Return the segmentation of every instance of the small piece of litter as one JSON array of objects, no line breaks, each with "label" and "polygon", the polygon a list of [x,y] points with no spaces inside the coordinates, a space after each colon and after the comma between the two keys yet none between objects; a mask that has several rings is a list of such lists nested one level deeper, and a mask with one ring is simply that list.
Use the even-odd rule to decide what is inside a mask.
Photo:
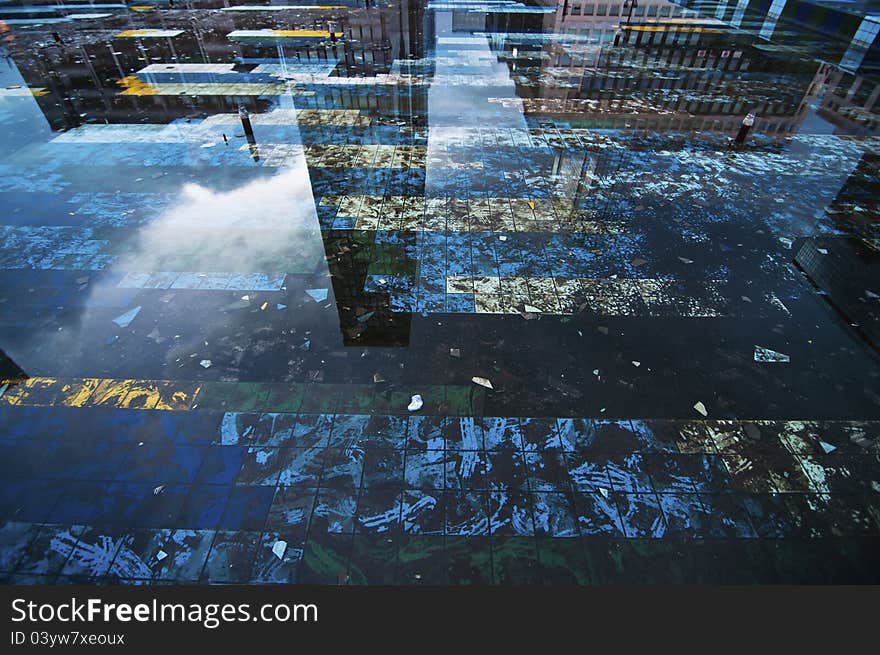
[{"label": "small piece of litter", "polygon": [[164,485],[159,485],[153,489],[153,493],[154,495],[158,495],[162,493],[165,490],[166,486]]},{"label": "small piece of litter", "polygon": [[199,146],[202,148],[210,148],[216,146],[216,143],[212,142],[208,142],[210,143],[204,143]]},{"label": "small piece of litter", "polygon": [[283,310],[287,308],[287,305],[278,303],[280,304],[276,304],[276,309],[280,311],[281,310]]},{"label": "small piece of litter", "polygon": [[157,561],[161,562],[163,560],[168,557],[168,555],[165,551],[160,549],[156,554],[156,557]]},{"label": "small piece of litter", "polygon": [[248,301],[250,300],[249,295],[243,295],[241,298],[241,300]]},{"label": "small piece of litter", "polygon": [[539,314],[543,311],[531,305],[526,304],[525,306],[524,304],[524,310],[526,313]]},{"label": "small piece of litter", "polygon": [[423,405],[423,401],[420,395],[416,394],[411,397],[411,401],[407,407],[410,412],[414,412],[420,410]]},{"label": "small piece of litter", "polygon": [[824,248],[817,248],[817,250],[820,254],[825,255],[829,254],[828,253],[828,250]]},{"label": "small piece of litter", "polygon": [[207,359],[205,359],[200,361],[200,365],[204,368],[206,369],[208,368],[212,365],[212,361]]},{"label": "small piece of litter", "polygon": [[766,363],[786,363],[790,362],[790,357],[782,353],[761,346],[755,345],[754,348],[754,361]]},{"label": "small piece of litter", "polygon": [[141,310],[141,306],[138,306],[130,310],[112,320],[118,326],[122,328],[127,327],[131,323]]},{"label": "small piece of litter", "polygon": [[265,311],[268,306],[268,302],[264,302],[260,307],[261,311]]},{"label": "small piece of litter", "polygon": [[780,237],[779,240],[787,249],[791,249],[791,248],[793,244],[793,240],[789,238],[785,237]]},{"label": "small piece of litter", "polygon": [[694,263],[693,260],[691,260],[687,258],[682,257],[678,257],[679,261],[680,261],[685,264],[690,264]]},{"label": "small piece of litter", "polygon": [[9,386],[8,383],[4,383],[0,388],[0,399],[4,395]]},{"label": "small piece of litter", "polygon": [[869,290],[865,290],[865,296],[871,299],[876,299],[880,298],[880,294],[875,293]]},{"label": "small piece of litter", "polygon": [[138,443],[138,447],[142,447],[144,444],[144,442],[142,441]]},{"label": "small piece of litter", "polygon": [[770,304],[785,312],[786,314],[791,315],[791,313],[785,305],[775,294],[771,292],[768,297]]},{"label": "small piece of litter", "polygon": [[460,353],[460,349],[458,348],[450,348],[449,354],[453,357],[460,358],[461,354]]},{"label": "small piece of litter", "polygon": [[502,242],[507,240],[509,238],[505,235],[501,235],[500,237],[499,235],[499,240],[502,241]]},{"label": "small piece of litter", "polygon": [[607,489],[603,487],[599,487],[599,491],[601,495],[607,499],[608,497],[609,499],[609,493]]},{"label": "small piece of litter", "polygon": [[477,376],[472,377],[472,382],[476,384],[484,387],[490,389],[495,389],[492,385],[491,381],[486,378],[481,377]]},{"label": "small piece of litter", "polygon": [[591,372],[596,376],[599,376],[600,371],[598,370],[600,369],[595,369]]},{"label": "small piece of litter", "polygon": [[820,441],[819,444],[823,451],[827,454],[831,453],[837,449],[837,447],[824,441]]},{"label": "small piece of litter", "polygon": [[328,295],[328,290],[323,288],[321,289],[307,289],[306,293],[316,301],[314,302],[322,302],[327,299]]},{"label": "small piece of litter", "polygon": [[373,378],[374,383],[381,383],[385,381],[385,379],[382,375],[378,373],[374,373]]},{"label": "small piece of litter", "polygon": [[639,367],[641,363],[638,361],[632,361],[632,363],[635,367]]},{"label": "small piece of litter", "polygon": [[703,403],[698,401],[693,407],[700,414],[705,417],[709,415],[706,408],[704,404]]},{"label": "small piece of litter", "polygon": [[284,555],[286,552],[288,544],[283,540],[279,540],[275,542],[272,548],[272,552],[279,560],[283,560]]}]

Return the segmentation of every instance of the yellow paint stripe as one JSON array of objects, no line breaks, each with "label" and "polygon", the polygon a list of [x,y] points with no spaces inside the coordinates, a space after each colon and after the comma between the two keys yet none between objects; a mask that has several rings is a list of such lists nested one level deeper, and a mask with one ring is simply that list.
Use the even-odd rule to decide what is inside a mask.
[{"label": "yellow paint stripe", "polygon": [[129,393],[131,381],[127,380],[102,380],[98,385],[90,398],[89,404],[100,406],[118,406]]},{"label": "yellow paint stripe", "polygon": [[60,404],[65,406],[78,407],[84,406],[101,381],[97,379],[82,379],[76,381],[63,384],[60,394],[61,398]]},{"label": "yellow paint stripe", "polygon": [[115,35],[116,38],[137,37],[145,37],[166,36],[171,39],[174,34],[179,34],[179,31],[175,30],[151,29],[137,29],[133,30],[127,30],[120,32]]},{"label": "yellow paint stripe", "polygon": [[158,403],[160,398],[159,390],[156,384],[146,382],[144,383],[131,383],[129,392],[118,406],[129,409],[154,409]]},{"label": "yellow paint stripe", "polygon": [[33,377],[26,380],[1,380],[0,385],[8,383],[9,387],[0,400],[0,405],[88,407],[96,406],[135,409],[178,411],[189,410],[201,388],[201,383],[196,382],[156,381],[144,380],[87,378],[69,379],[60,379],[44,377]]},{"label": "yellow paint stripe", "polygon": [[116,84],[124,89],[119,95],[134,95],[139,96],[158,95],[159,91],[136,76],[126,76],[116,81]]},{"label": "yellow paint stripe", "polygon": [[[48,404],[54,399],[55,391],[53,388],[57,380],[53,378],[29,378],[15,385],[12,381],[5,381],[3,383],[10,382],[10,386],[2,398],[9,404],[15,405],[26,404],[35,404],[39,405]],[[24,400],[30,396],[33,401],[30,403],[24,403]]]},{"label": "yellow paint stripe", "polygon": [[160,394],[159,399],[154,409],[168,411],[184,411],[189,409],[194,399],[196,393],[201,387],[197,387],[194,391],[173,390],[167,395]]}]

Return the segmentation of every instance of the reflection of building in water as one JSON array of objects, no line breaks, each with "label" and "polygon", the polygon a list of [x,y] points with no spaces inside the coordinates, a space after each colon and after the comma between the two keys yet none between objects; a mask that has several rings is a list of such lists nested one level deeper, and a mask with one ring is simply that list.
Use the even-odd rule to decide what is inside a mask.
[{"label": "reflection of building in water", "polygon": [[795,261],[816,287],[822,291],[823,299],[831,304],[876,349],[880,349],[880,308],[876,301],[876,290],[880,281],[880,207],[876,190],[877,179],[880,174],[880,154],[866,151],[862,155],[832,201],[823,209],[832,230],[816,230],[797,252]]},{"label": "reflection of building in water", "polygon": [[578,27],[585,27],[596,32],[604,42],[612,42],[619,24],[630,19],[633,24],[644,18],[690,18],[699,16],[697,12],[663,0],[642,0],[633,4],[628,1],[614,0],[603,2],[583,0],[563,0],[557,4],[557,10],[552,19],[552,26],[557,33],[578,33]]},{"label": "reflection of building in water", "polygon": [[827,91],[821,101],[818,114],[845,133],[876,133],[880,127],[880,106],[877,101],[880,97],[880,84],[863,76],[828,66],[826,86]]},{"label": "reflection of building in water", "polygon": [[[420,27],[425,11],[419,2],[410,7],[408,0],[399,7],[351,11],[328,8],[317,11],[256,11],[254,7],[230,7],[190,20],[184,12],[160,14],[162,30],[153,35],[139,35],[133,23],[123,14],[104,18],[85,29],[74,26],[87,24],[85,20],[53,25],[62,37],[61,43],[49,39],[35,44],[32,39],[9,48],[27,84],[42,89],[37,99],[53,129],[68,129],[86,122],[123,122],[138,114],[149,121],[234,112],[243,103],[253,113],[263,112],[273,104],[271,97],[240,87],[241,93],[152,93],[139,72],[150,64],[225,64],[234,61],[236,74],[246,74],[269,60],[281,68],[287,63],[309,66],[335,77],[367,77],[390,72],[394,62],[424,55],[424,32]],[[343,95],[341,102],[355,108],[401,109],[401,103],[395,100],[390,86],[372,95],[363,88],[346,88],[343,82],[336,92]],[[299,39],[280,35],[257,38],[235,38],[235,33],[259,30],[303,30],[326,31],[328,24],[334,25],[334,32],[344,34],[334,43],[328,38]],[[198,73],[198,83],[221,84],[229,82],[229,76],[206,70]],[[307,94],[297,97],[297,107],[316,107],[315,97]],[[406,85],[394,88],[399,96],[409,97]],[[161,80],[170,83],[186,81],[168,74]],[[30,36],[23,32],[20,41]]]},{"label": "reflection of building in water", "polygon": [[[597,168],[604,172],[609,172],[613,163],[603,154],[566,148],[564,149],[555,149],[553,166],[551,172],[555,182],[553,190],[554,196],[559,199],[564,199],[565,203],[559,203],[557,211],[564,214],[568,210],[574,215],[578,208],[583,206],[588,197],[596,190],[592,188]],[[603,211],[601,218],[607,217]]]},{"label": "reflection of building in water", "polygon": [[556,152],[552,170],[552,174],[557,181],[555,187],[555,193],[558,197],[580,199],[584,194],[584,190],[590,186],[596,166],[596,161],[583,150],[564,149]]},{"label": "reflection of building in water", "polygon": [[799,57],[805,42],[810,43],[823,63],[827,64],[825,86],[827,92],[821,102],[820,115],[848,133],[872,133],[877,131],[880,121],[875,109],[880,87],[877,83],[877,75],[880,71],[880,18],[876,13],[876,4],[860,0],[841,2],[821,0],[775,0],[771,2],[754,0],[681,0],[681,4],[756,34],[765,44],[755,46],[773,54],[782,60]]},{"label": "reflection of building in water", "polygon": [[563,0],[557,4],[555,14],[545,18],[545,31],[557,33],[556,41],[547,40],[526,45],[500,41],[496,44],[515,72],[526,113],[555,116],[583,127],[607,127],[670,131],[705,130],[735,132],[747,112],[754,111],[759,115],[754,131],[779,135],[795,134],[810,111],[810,106],[822,91],[828,68],[807,56],[776,52],[769,44],[716,18],[668,2],[602,3]]},{"label": "reflection of building in water", "polygon": [[879,72],[880,68],[880,18],[876,2],[869,0],[681,0],[680,4],[699,10],[705,15],[713,15],[738,27],[746,27],[750,23],[759,30],[760,37],[795,45],[805,37],[825,40],[823,46],[828,54],[822,58],[852,72]]},{"label": "reflection of building in water", "polygon": [[876,191],[876,182],[880,175],[880,154],[872,152],[865,152],[831,203],[825,208],[825,212],[830,218],[835,229],[858,236],[876,250],[880,250],[880,203]]}]

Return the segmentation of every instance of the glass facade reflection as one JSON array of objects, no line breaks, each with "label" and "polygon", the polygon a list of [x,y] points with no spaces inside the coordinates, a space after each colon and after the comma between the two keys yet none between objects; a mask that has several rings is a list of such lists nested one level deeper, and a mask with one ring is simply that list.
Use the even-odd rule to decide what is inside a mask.
[{"label": "glass facade reflection", "polygon": [[880,535],[880,411],[878,407],[878,80],[875,17],[867,3],[741,1],[345,0],[326,6],[231,2],[51,3],[0,1],[0,383],[0,576],[7,584],[128,583],[498,584],[655,582],[877,582]]}]

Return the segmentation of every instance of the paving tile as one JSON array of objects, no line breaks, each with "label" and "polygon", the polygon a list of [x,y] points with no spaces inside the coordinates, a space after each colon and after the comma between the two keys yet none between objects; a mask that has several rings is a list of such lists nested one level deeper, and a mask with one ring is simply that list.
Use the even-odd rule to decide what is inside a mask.
[{"label": "paving tile", "polygon": [[536,535],[558,538],[575,538],[580,536],[578,525],[578,518],[572,493],[546,492],[532,492]]},{"label": "paving tile", "polygon": [[242,583],[249,580],[256,555],[256,551],[260,541],[260,533],[244,531],[217,531],[215,535],[200,580],[206,583]]}]

